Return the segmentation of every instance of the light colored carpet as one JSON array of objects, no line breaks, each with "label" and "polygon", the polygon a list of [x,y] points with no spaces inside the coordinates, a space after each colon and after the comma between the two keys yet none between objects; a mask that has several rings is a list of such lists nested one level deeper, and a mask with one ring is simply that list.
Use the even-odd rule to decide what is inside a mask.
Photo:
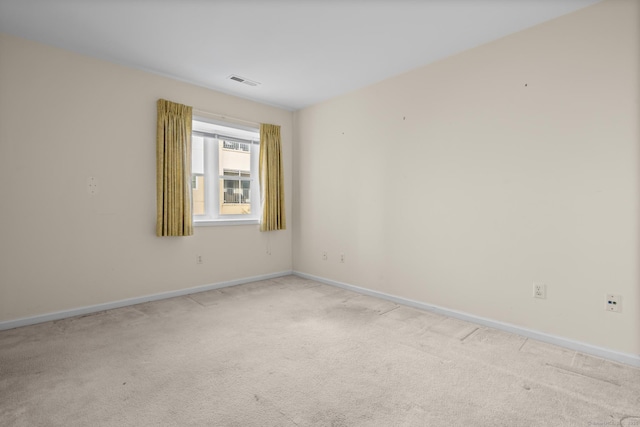
[{"label": "light colored carpet", "polygon": [[293,276],[274,279],[0,332],[0,425],[7,426],[595,426],[640,426],[640,370],[492,329],[422,311]]}]

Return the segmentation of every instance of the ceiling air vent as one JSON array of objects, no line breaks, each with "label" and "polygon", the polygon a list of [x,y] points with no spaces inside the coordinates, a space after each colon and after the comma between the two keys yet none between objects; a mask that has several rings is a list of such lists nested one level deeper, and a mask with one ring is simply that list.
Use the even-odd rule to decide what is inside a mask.
[{"label": "ceiling air vent", "polygon": [[235,75],[230,75],[228,78],[231,80],[248,85],[249,86],[256,86],[260,84],[260,83]]}]

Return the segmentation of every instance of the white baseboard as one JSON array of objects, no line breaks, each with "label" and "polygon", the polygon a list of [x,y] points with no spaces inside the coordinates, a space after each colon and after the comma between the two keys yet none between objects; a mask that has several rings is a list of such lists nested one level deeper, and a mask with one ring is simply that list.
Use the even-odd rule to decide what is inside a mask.
[{"label": "white baseboard", "polygon": [[400,304],[475,323],[481,325],[519,335],[540,341],[610,360],[633,366],[640,367],[640,355],[624,353],[583,343],[560,337],[485,318],[416,301],[336,281],[300,272],[294,271],[294,275],[363,294],[384,299]]},{"label": "white baseboard", "polygon": [[280,277],[293,274],[292,270],[274,273],[221,282],[183,289],[138,297],[95,305],[82,307],[34,316],[5,321],[0,322],[0,330],[4,330],[56,320],[108,310],[153,301],[182,296],[217,289],[263,280]]}]

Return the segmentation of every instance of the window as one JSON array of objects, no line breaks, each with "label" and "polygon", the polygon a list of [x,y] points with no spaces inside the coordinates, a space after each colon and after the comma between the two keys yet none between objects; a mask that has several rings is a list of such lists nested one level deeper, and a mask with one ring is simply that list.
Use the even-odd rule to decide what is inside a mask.
[{"label": "window", "polygon": [[245,223],[258,223],[260,216],[260,195],[258,175],[259,140],[259,130],[215,123],[194,118],[192,138],[192,184],[193,218],[196,225]]}]

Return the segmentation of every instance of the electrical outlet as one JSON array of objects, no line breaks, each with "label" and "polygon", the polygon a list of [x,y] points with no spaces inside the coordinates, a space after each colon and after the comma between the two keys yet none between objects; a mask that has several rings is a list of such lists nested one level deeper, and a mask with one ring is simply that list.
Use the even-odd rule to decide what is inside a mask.
[{"label": "electrical outlet", "polygon": [[326,251],[325,250],[322,254],[322,260],[325,261],[328,259],[328,256]]},{"label": "electrical outlet", "polygon": [[202,255],[196,255],[196,264],[203,264],[203,259]]},{"label": "electrical outlet", "polygon": [[622,311],[622,295],[606,294],[605,303],[605,310],[608,311],[621,313]]},{"label": "electrical outlet", "polygon": [[534,282],[533,285],[533,297],[535,298],[546,299],[546,285],[538,282]]},{"label": "electrical outlet", "polygon": [[340,256],[340,263],[344,263],[345,261],[345,257],[344,253],[341,253]]}]

